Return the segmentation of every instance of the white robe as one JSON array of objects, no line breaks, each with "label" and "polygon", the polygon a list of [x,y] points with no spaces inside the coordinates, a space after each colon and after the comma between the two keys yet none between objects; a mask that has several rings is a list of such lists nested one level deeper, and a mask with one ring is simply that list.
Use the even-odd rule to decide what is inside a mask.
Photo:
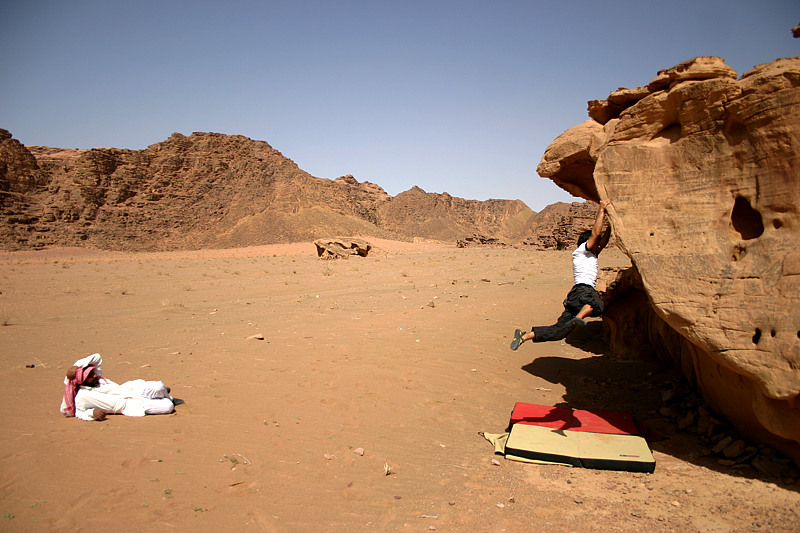
[{"label": "white robe", "polygon": [[[90,365],[96,368],[95,373],[100,377],[99,384],[95,387],[80,386],[75,398],[76,417],[88,421],[96,420],[93,413],[94,409],[101,409],[109,413],[138,417],[148,414],[167,414],[172,412],[174,408],[173,401],[162,381],[146,381],[140,379],[126,382],[121,385],[102,377],[102,357],[98,354],[93,354],[75,362],[74,366],[85,368]],[[68,414],[65,401],[62,399],[61,413]]]}]

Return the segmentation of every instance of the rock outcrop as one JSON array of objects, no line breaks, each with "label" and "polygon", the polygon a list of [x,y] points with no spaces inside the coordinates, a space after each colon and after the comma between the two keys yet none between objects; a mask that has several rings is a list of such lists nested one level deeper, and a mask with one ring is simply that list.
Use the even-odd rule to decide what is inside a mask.
[{"label": "rock outcrop", "polygon": [[446,193],[441,194],[429,193],[416,186],[409,190],[401,193],[390,200],[380,205],[377,210],[377,222],[380,227],[412,237],[421,237],[445,241],[452,241],[468,235],[480,234],[517,242],[526,234],[535,215],[524,203],[518,200],[491,200],[482,201],[470,200],[454,197]]},{"label": "rock outcrop", "polygon": [[314,241],[315,246],[319,257],[324,260],[347,259],[351,256],[355,256],[366,257],[372,247],[370,243],[362,239],[344,238],[339,238],[330,239],[318,239]]},{"label": "rock outcrop", "polygon": [[507,244],[494,237],[490,237],[488,236],[476,234],[456,241],[456,246],[460,248],[475,247],[504,247],[508,246]]},{"label": "rock outcrop", "polygon": [[110,148],[75,150],[44,147],[25,147],[4,130],[0,134],[0,248],[11,250],[49,246],[79,246],[132,251],[243,246],[305,241],[332,235],[358,235],[406,240],[418,237],[450,241],[478,232],[518,243],[527,235],[535,213],[519,200],[472,201],[441,194],[427,193],[417,187],[393,197],[373,183],[360,182],[350,175],[332,180],[311,176],[267,143],[240,136],[212,133],[174,134],[167,140],[138,151]]},{"label": "rock outcrop", "polygon": [[571,193],[595,201],[606,196],[614,201],[608,212],[618,244],[630,257],[636,271],[631,288],[610,305],[605,321],[617,351],[643,350],[643,332],[651,348],[676,360],[702,393],[710,406],[733,422],[744,436],[772,444],[800,464],[800,316],[795,312],[800,302],[800,58],[781,59],[758,66],[738,79],[721,58],[700,57],[660,72],[646,87],[614,91],[607,100],[589,103],[590,120],[560,135],[547,150],[537,171]]},{"label": "rock outcrop", "polygon": [[531,235],[524,240],[522,244],[544,250],[550,249],[557,250],[567,249],[572,250],[576,247],[579,235],[584,231],[592,228],[597,212],[597,205],[590,202],[575,202],[570,204],[558,203],[549,205],[537,215],[535,225],[531,231]]}]

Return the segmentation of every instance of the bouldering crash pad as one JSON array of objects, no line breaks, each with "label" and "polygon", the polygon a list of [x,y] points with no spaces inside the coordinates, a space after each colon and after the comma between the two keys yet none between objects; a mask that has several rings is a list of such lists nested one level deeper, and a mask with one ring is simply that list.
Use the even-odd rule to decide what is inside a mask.
[{"label": "bouldering crash pad", "polygon": [[565,408],[518,402],[513,409],[509,426],[516,424],[534,425],[563,430],[616,434],[637,435],[639,432],[632,416],[628,413],[591,410],[576,410]]},{"label": "bouldering crash pad", "polygon": [[564,465],[587,468],[652,473],[655,468],[655,460],[644,436],[651,432],[642,432],[630,413],[590,410],[581,410],[517,402],[512,412],[508,432],[503,434],[481,434],[495,445],[495,453],[503,454],[507,459],[527,462]]},{"label": "bouldering crash pad", "polygon": [[655,461],[645,439],[635,435],[600,433],[566,430],[528,424],[517,423],[513,425],[505,445],[505,455],[507,459],[535,462],[561,464],[587,468],[652,473],[655,469]]}]

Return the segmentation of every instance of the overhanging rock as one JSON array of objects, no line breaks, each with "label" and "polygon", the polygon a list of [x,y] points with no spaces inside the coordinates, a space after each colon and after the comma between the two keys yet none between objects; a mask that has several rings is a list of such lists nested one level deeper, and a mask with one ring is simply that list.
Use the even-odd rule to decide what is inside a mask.
[{"label": "overhanging rock", "polygon": [[699,58],[660,72],[657,78],[641,89],[614,91],[608,101],[590,102],[590,109],[603,110],[602,121],[587,121],[557,138],[548,148],[538,170],[567,191],[590,200],[612,199],[609,215],[619,246],[631,257],[653,311],[683,340],[671,353],[702,392],[709,405],[732,421],[743,435],[771,444],[800,463],[800,314],[794,311],[800,306],[800,82],[800,58],[781,59],[755,68],[737,80],[721,58]]}]

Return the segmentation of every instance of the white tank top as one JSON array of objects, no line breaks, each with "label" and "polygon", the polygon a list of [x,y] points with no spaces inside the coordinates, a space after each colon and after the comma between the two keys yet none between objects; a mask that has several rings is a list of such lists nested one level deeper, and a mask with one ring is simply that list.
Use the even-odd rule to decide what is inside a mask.
[{"label": "white tank top", "polygon": [[575,284],[586,284],[595,287],[598,273],[598,257],[586,249],[586,241],[577,248],[572,252],[573,260],[573,272]]}]

